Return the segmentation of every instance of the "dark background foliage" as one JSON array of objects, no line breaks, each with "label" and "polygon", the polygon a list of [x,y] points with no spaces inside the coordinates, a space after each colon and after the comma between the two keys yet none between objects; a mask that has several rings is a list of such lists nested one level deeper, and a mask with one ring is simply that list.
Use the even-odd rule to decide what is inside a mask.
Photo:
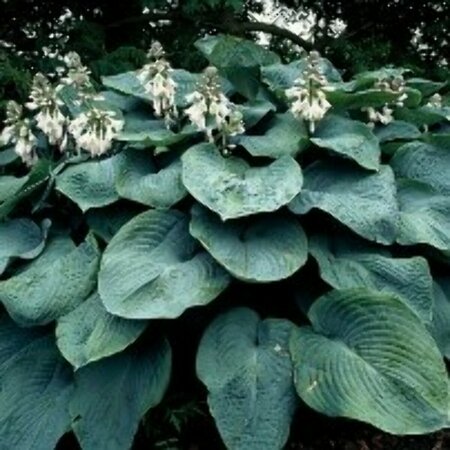
[{"label": "dark background foliage", "polygon": [[[125,3],[102,0],[2,0],[0,4],[0,15],[2,22],[0,29],[0,42],[14,43],[14,49],[0,47],[0,101],[13,97],[23,99],[32,72],[37,70],[49,71],[54,63],[41,55],[42,47],[58,48],[63,52],[70,50],[78,51],[90,65],[95,76],[117,73],[142,65],[149,43],[156,38],[162,41],[176,66],[196,70],[204,66],[204,59],[197,53],[192,45],[200,35],[210,32],[224,32],[247,36],[253,30],[266,29],[274,34],[273,45],[288,60],[290,55],[285,34],[276,29],[248,22],[248,12],[261,10],[261,2],[257,0],[184,0],[180,1],[154,0],[129,0]],[[448,32],[450,21],[450,4],[448,0],[432,1],[389,0],[285,0],[278,3],[293,8],[311,8],[328,23],[339,16],[348,23],[347,29],[337,40],[323,35],[316,40],[315,46],[349,75],[364,70],[390,64],[407,66],[420,75],[443,79],[448,78],[448,69],[438,64],[441,59],[450,55]],[[410,42],[417,27],[423,31],[422,42],[429,47],[420,53]],[[69,9],[73,14],[73,19],[60,24],[57,19]],[[170,19],[169,23],[161,26],[157,19]],[[150,10],[147,14],[143,13],[144,6]]]}]

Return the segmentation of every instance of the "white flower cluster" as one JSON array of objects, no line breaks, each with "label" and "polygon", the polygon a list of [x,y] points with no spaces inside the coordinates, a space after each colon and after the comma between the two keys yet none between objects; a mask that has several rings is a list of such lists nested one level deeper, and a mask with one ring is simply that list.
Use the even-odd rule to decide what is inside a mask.
[{"label": "white flower cluster", "polygon": [[404,78],[400,75],[395,77],[378,80],[374,86],[375,88],[391,92],[398,94],[397,99],[391,103],[386,103],[380,110],[373,107],[366,107],[361,110],[367,112],[369,123],[367,124],[371,127],[374,127],[376,123],[380,123],[384,125],[391,123],[394,119],[393,113],[396,106],[400,107],[404,107],[404,102],[408,97],[405,91],[405,86],[406,86]]},{"label": "white flower cluster", "polygon": [[36,138],[32,131],[31,122],[27,119],[23,118],[23,107],[14,101],[10,101],[7,106],[6,114],[5,127],[2,132],[1,139],[4,145],[6,145],[10,143],[15,144],[15,151],[20,157],[24,163],[30,166],[36,162],[37,158],[35,150],[37,142]]},{"label": "white flower cluster", "polygon": [[[33,131],[34,126],[47,137],[49,145],[57,146],[63,152],[73,148],[86,150],[94,157],[104,154],[110,149],[114,140],[121,131],[124,125],[123,120],[118,119],[115,112],[102,109],[96,106],[95,101],[99,99],[90,80],[90,71],[82,65],[79,56],[75,53],[69,53],[64,59],[67,66],[66,76],[54,87],[47,77],[39,73],[34,77],[30,97],[30,101],[25,104],[26,108],[35,115],[29,119],[24,117],[24,108],[15,102],[10,102],[7,107],[5,126],[2,132],[0,145],[15,144],[15,151],[27,165],[33,165],[37,160],[36,148],[37,144],[37,139]],[[78,104],[83,107],[83,112],[72,120],[65,116],[62,111],[64,103],[59,97],[60,92],[67,86],[75,87],[78,97]]]},{"label": "white flower cluster", "polygon": [[442,96],[438,93],[434,93],[429,99],[426,105],[426,106],[436,108],[441,108],[443,107]]},{"label": "white flower cluster", "polygon": [[222,92],[220,80],[216,67],[209,67],[205,69],[202,79],[197,88],[197,90],[187,95],[186,100],[192,105],[184,111],[193,125],[194,124],[198,130],[204,131],[209,141],[214,142],[213,130],[218,130],[222,136],[223,142],[225,142],[227,137],[241,134],[245,131],[242,114],[236,110],[233,103]]},{"label": "white flower cluster", "polygon": [[35,117],[37,126],[47,137],[51,145],[60,145],[64,142],[66,118],[62,113],[60,108],[64,104],[58,97],[58,88],[54,88],[46,77],[43,74],[39,73],[34,76],[30,97],[30,101],[25,105],[30,111],[38,111]]},{"label": "white flower cluster", "polygon": [[307,66],[303,74],[294,82],[294,86],[285,91],[287,98],[292,101],[290,110],[296,118],[308,121],[310,132],[314,133],[316,123],[320,121],[325,115],[332,105],[327,101],[326,93],[324,89],[328,87],[328,82],[326,78],[322,73],[320,69],[320,56],[318,52],[312,51],[307,58]]},{"label": "white flower cluster", "polygon": [[83,149],[89,152],[92,157],[103,155],[111,148],[113,141],[118,135],[123,128],[124,124],[123,120],[115,119],[115,113],[111,111],[107,111],[93,107],[86,112],[82,113],[69,124],[69,131],[74,138],[76,143],[77,149]]},{"label": "white flower cluster", "polygon": [[148,55],[150,62],[142,68],[138,76],[139,80],[143,85],[145,90],[152,98],[154,110],[157,117],[164,117],[168,128],[178,116],[178,111],[175,102],[175,96],[177,87],[177,83],[173,80],[172,75],[173,70],[170,64],[165,58],[165,52],[159,42],[154,42],[149,50]]}]

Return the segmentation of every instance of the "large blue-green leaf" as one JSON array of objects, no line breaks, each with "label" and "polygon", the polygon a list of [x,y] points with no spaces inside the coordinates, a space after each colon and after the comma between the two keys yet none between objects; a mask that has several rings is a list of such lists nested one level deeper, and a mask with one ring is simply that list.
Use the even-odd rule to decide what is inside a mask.
[{"label": "large blue-green leaf", "polygon": [[398,181],[398,198],[400,210],[400,217],[398,229],[397,242],[403,245],[428,244],[438,249],[448,251],[450,250],[450,198],[448,194],[438,192],[429,185],[414,180],[402,179]]},{"label": "large blue-green leaf", "polygon": [[334,288],[339,289],[357,288],[358,287],[372,289],[376,291],[396,294],[423,322],[428,324],[432,321],[433,305],[433,281],[427,261],[423,257],[401,258],[392,258],[388,252],[376,248],[359,239],[348,239],[344,235],[330,236],[320,235],[313,237],[310,241],[310,252],[319,264],[321,278]]},{"label": "large blue-green leaf", "polygon": [[190,232],[208,251],[215,259],[237,278],[250,282],[269,282],[284,279],[289,277],[305,264],[307,257],[307,241],[305,233],[296,219],[291,217],[268,216],[258,217],[251,221],[244,219],[238,221],[224,222],[216,215],[197,205],[192,212],[192,219],[190,225]]},{"label": "large blue-green leaf", "polygon": [[397,151],[391,161],[391,165],[395,173],[399,177],[408,178],[428,184],[438,192],[445,195],[450,195],[450,153],[447,149],[437,147],[433,145],[417,141],[406,144]]},{"label": "large blue-green leaf", "polygon": [[371,170],[378,170],[380,165],[380,157],[381,153],[378,140],[369,127],[363,123],[335,115],[329,115],[321,120],[315,133],[311,140],[317,146],[329,149],[338,154],[342,155],[355,161],[364,168]]},{"label": "large blue-green leaf", "polygon": [[51,175],[51,171],[53,167],[53,163],[51,161],[41,158],[34,166],[26,177],[25,182],[21,184],[20,188],[13,193],[9,192],[6,198],[0,201],[0,220],[8,216],[21,201],[27,198],[37,190],[45,185],[49,180]]},{"label": "large blue-green leaf", "polygon": [[308,133],[303,122],[298,120],[290,113],[276,114],[268,124],[266,133],[263,135],[241,135],[237,141],[243,147],[253,156],[263,156],[276,159],[286,155],[294,157],[309,145]]},{"label": "large blue-green leaf", "polygon": [[49,221],[44,221],[41,228],[29,219],[14,219],[0,223],[0,276],[12,258],[32,259],[38,256],[44,248],[48,229],[50,225]]},{"label": "large blue-green leaf", "polygon": [[297,391],[301,398],[314,409],[330,416],[342,416],[367,422],[387,432],[395,434],[418,434],[432,432],[448,425],[448,378],[443,360],[434,341],[421,321],[403,302],[392,294],[357,289],[351,290],[335,291],[321,298],[312,305],[308,314],[313,328],[298,328],[291,337],[290,348],[294,364],[294,378]]},{"label": "large blue-green leaf", "polygon": [[293,328],[293,324],[284,320],[269,319],[262,321],[256,313],[248,309],[238,308],[218,317],[207,329],[201,341],[197,357],[197,374],[209,390],[208,405],[227,448],[231,450],[277,450],[283,448],[288,438],[290,423],[297,404],[292,379],[292,367],[288,349],[289,336]]},{"label": "large blue-green leaf", "polygon": [[405,108],[396,108],[394,115],[395,119],[406,121],[412,123],[417,126],[420,127],[425,125],[430,126],[437,124],[446,120],[446,118],[450,113],[438,108],[434,108],[429,106],[420,106],[422,107],[412,109],[404,107]]},{"label": "large blue-green leaf", "polygon": [[197,41],[195,45],[201,51],[211,64],[217,67],[234,67],[238,66],[245,67],[249,67],[266,66],[272,64],[279,63],[280,59],[276,54],[260,46],[249,40],[244,39],[232,36],[222,35],[218,36],[208,36]]},{"label": "large blue-green leaf", "polygon": [[356,168],[347,162],[333,161],[320,161],[309,166],[304,173],[305,177],[304,187],[300,193],[290,204],[290,209],[297,214],[304,214],[315,208],[325,211],[363,237],[384,244],[389,244],[394,242],[396,235],[398,216],[398,209],[394,176],[390,167],[382,165],[378,173],[370,173]]},{"label": "large blue-green leaf", "polygon": [[98,294],[94,294],[72,311],[58,319],[56,329],[57,345],[64,357],[77,369],[89,363],[120,352],[130,345],[140,336],[147,326],[147,321],[129,320],[114,316],[106,311]]},{"label": "large blue-green leaf", "polygon": [[69,367],[60,356],[52,337],[34,329],[21,329],[5,316],[0,319],[0,378],[1,382],[0,397],[0,448],[6,450],[47,450],[55,448],[58,441],[70,428],[70,418],[68,410],[68,405],[73,387],[72,373]]},{"label": "large blue-green leaf", "polygon": [[150,343],[129,349],[120,354],[91,364],[78,370],[75,374],[75,391],[69,407],[73,422],[73,429],[83,450],[96,450],[100,449],[117,450],[126,450],[130,449],[141,419],[146,412],[160,402],[169,383],[171,371],[171,350],[167,340],[157,339]]},{"label": "large blue-green leaf", "polygon": [[213,144],[199,144],[189,149],[182,157],[183,167],[183,183],[190,193],[201,203],[220,215],[223,220],[237,218],[264,212],[272,212],[289,203],[301,190],[303,179],[301,168],[291,156],[285,156],[264,167],[250,167],[248,163],[242,159],[234,156],[227,158],[223,157]]},{"label": "large blue-green leaf", "polygon": [[128,149],[123,152],[119,170],[116,179],[116,188],[119,195],[123,198],[131,200],[156,208],[169,208],[186,196],[187,192],[182,182],[182,165],[180,159],[176,159],[167,166],[159,170],[154,163],[150,154],[137,150]]},{"label": "large blue-green leaf", "polygon": [[62,193],[76,203],[80,208],[84,212],[92,208],[102,207],[113,203],[119,199],[115,186],[115,182],[121,163],[122,155],[116,155],[105,159],[97,161],[92,160],[76,164],[70,166],[56,178],[56,188]]},{"label": "large blue-green leaf", "polygon": [[374,131],[376,136],[381,143],[400,140],[412,140],[420,138],[421,134],[420,130],[414,125],[410,123],[403,121],[399,120],[395,120],[387,125],[379,125]]},{"label": "large blue-green leaf", "polygon": [[91,236],[86,241],[72,251],[66,246],[45,252],[24,271],[15,276],[4,281],[0,282],[0,300],[14,320],[21,325],[30,326],[47,324],[74,309],[84,300],[94,287],[96,279],[100,254],[97,244]]},{"label": "large blue-green leaf", "polygon": [[139,215],[123,226],[110,242],[104,254],[99,275],[99,292],[106,309],[113,314],[127,318],[143,319],[148,318],[176,318],[188,308],[206,304],[212,301],[228,286],[230,278],[226,271],[219,266],[208,253],[198,251],[198,245],[189,233],[188,217],[176,211],[162,211],[152,210]]}]

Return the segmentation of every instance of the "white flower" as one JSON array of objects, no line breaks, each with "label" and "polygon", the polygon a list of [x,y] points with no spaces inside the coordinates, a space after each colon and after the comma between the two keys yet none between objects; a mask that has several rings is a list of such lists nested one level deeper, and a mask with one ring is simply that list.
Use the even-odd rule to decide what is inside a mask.
[{"label": "white flower", "polygon": [[59,109],[55,109],[52,113],[49,109],[44,109],[37,114],[35,118],[36,120],[37,126],[43,133],[47,135],[50,144],[55,145],[59,143],[63,140],[64,134],[64,127],[66,123],[66,119]]},{"label": "white flower", "polygon": [[312,50],[307,58],[307,64],[303,73],[294,83],[293,87],[286,89],[285,93],[287,98],[292,101],[290,108],[291,113],[297,118],[308,121],[310,132],[314,134],[315,128],[315,124],[321,120],[332,106],[326,98],[326,93],[324,89],[328,87],[328,82],[321,70],[321,58],[318,52]]},{"label": "white flower", "polygon": [[30,102],[26,103],[27,108],[33,111],[39,111],[35,117],[37,123],[37,127],[47,136],[50,144],[55,145],[59,144],[63,139],[66,120],[59,107],[64,103],[57,97],[58,88],[54,88],[49,81],[44,75],[38,73],[34,78],[30,98]]},{"label": "white flower", "polygon": [[368,116],[370,123],[369,125],[373,126],[376,123],[380,123],[384,125],[391,123],[394,119],[393,115],[393,111],[388,105],[384,105],[381,111],[377,110],[372,107],[364,108],[363,110],[367,111]]},{"label": "white flower", "polygon": [[15,152],[21,157],[22,161],[28,165],[32,165],[36,162],[37,158],[35,151],[37,140],[32,131],[30,120],[22,118],[23,112],[23,107],[15,102],[11,101],[7,104],[6,118],[5,122],[6,126],[3,130],[0,136],[4,145],[11,143],[15,144]]},{"label": "white flower", "polygon": [[189,118],[190,122],[194,124],[198,129],[205,132],[207,128],[206,123],[206,118],[208,111],[208,106],[204,95],[196,91],[192,93],[187,95],[186,98],[187,102],[192,103],[192,105],[184,111]]},{"label": "white flower", "polygon": [[138,74],[138,79],[142,84],[146,93],[152,97],[153,106],[157,117],[163,117],[168,125],[172,123],[174,118],[178,117],[178,112],[176,107],[175,100],[176,91],[178,84],[173,80],[172,75],[173,70],[168,61],[164,58],[165,54],[160,42],[154,42],[149,50],[148,55],[150,62],[143,67]]},{"label": "white flower", "polygon": [[431,96],[426,106],[431,107],[438,108],[442,108],[443,104],[442,103],[442,97],[439,93],[435,93],[435,94]]},{"label": "white flower", "polygon": [[16,139],[15,151],[21,158],[23,162],[29,166],[33,165],[37,160],[37,156],[35,152],[35,148],[37,143],[37,139],[32,132],[30,127],[26,120],[21,127],[19,131],[19,135]]},{"label": "white flower", "polygon": [[75,139],[76,144],[79,149],[83,149],[89,152],[92,157],[101,155],[107,152],[111,147],[114,140],[121,131],[124,125],[123,120],[116,119],[114,111],[107,111],[94,108],[86,112],[82,113],[69,124],[69,131]]},{"label": "white flower", "polygon": [[213,132],[216,128],[222,135],[222,142],[226,145],[227,137],[245,132],[241,114],[237,120],[237,118],[235,106],[224,94],[221,89],[221,84],[216,67],[208,67],[205,71],[199,84],[197,90],[187,95],[185,100],[192,105],[184,111],[191,123],[195,125],[197,129],[204,132],[210,142],[215,142]]},{"label": "white flower", "polygon": [[337,38],[342,35],[342,33],[346,30],[347,26],[347,25],[342,19],[338,18],[337,18],[333,20],[332,20],[329,25],[329,35],[334,38]]}]

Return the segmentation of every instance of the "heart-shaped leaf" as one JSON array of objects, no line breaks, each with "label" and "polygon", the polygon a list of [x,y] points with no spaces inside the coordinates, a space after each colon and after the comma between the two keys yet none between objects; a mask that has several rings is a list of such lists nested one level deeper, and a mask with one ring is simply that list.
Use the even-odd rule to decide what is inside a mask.
[{"label": "heart-shaped leaf", "polygon": [[398,218],[398,209],[394,176],[390,167],[381,165],[378,173],[370,173],[360,170],[345,162],[329,161],[320,161],[309,166],[305,172],[305,183],[301,192],[290,204],[290,209],[297,214],[304,214],[315,208],[326,212],[363,237],[384,244],[389,244],[395,241]]},{"label": "heart-shaped leaf", "polygon": [[343,235],[331,236],[319,235],[312,238],[310,242],[310,252],[319,264],[321,278],[334,288],[339,289],[346,289],[358,287],[372,289],[379,292],[386,292],[396,294],[424,323],[428,324],[432,321],[433,307],[433,281],[427,261],[423,257],[401,258],[392,258],[388,252],[374,247],[359,239],[347,238]]},{"label": "heart-shaped leaf", "polygon": [[121,450],[130,449],[141,419],[146,412],[160,402],[167,388],[170,379],[171,367],[171,350],[167,340],[158,339],[137,348],[131,348],[117,355],[91,364],[78,370],[75,374],[75,390],[70,405],[70,413],[74,422],[73,428],[82,448],[86,450],[96,450],[103,448],[110,450]]},{"label": "heart-shaped leaf", "polygon": [[296,219],[289,217],[268,216],[258,217],[251,221],[245,219],[223,223],[218,216],[197,205],[193,210],[190,231],[202,244],[215,259],[237,278],[250,282],[269,282],[287,278],[305,264],[307,257],[307,242],[306,235]]},{"label": "heart-shaped leaf", "polygon": [[89,363],[120,352],[130,345],[140,336],[147,326],[147,322],[123,319],[112,315],[106,311],[98,294],[94,294],[72,311],[58,319],[56,329],[57,345],[64,357],[77,369]]},{"label": "heart-shaped leaf", "polygon": [[120,165],[122,155],[117,155],[98,161],[92,160],[80,163],[70,166],[56,178],[56,186],[58,190],[77,204],[84,213],[87,209],[102,207],[113,203],[119,199],[115,186],[115,182]]},{"label": "heart-shaped leaf", "polygon": [[97,244],[93,238],[89,237],[86,241],[74,250],[70,250],[70,246],[50,246],[29,268],[15,276],[4,281],[0,282],[0,299],[12,318],[22,326],[44,325],[66,314],[80,304],[89,294],[95,285],[100,254]]},{"label": "heart-shaped leaf", "polygon": [[175,318],[182,314],[187,308],[207,304],[216,298],[229,285],[230,277],[206,252],[199,252],[196,241],[189,235],[188,218],[177,211],[162,211],[152,210],[139,215],[123,226],[113,238],[106,249],[102,261],[99,276],[99,292],[106,309],[113,314],[127,318],[143,319],[158,318]]},{"label": "heart-shaped leaf", "polygon": [[301,168],[293,158],[285,156],[264,167],[250,167],[248,163],[242,159],[237,157],[224,158],[213,144],[200,144],[189,149],[182,157],[183,167],[183,183],[191,194],[201,203],[220,215],[223,220],[237,218],[259,213],[274,211],[287,204],[300,192],[303,181]]},{"label": "heart-shaped leaf", "polygon": [[316,301],[309,310],[308,316],[312,323],[312,328],[298,328],[292,336],[290,348],[294,363],[295,383],[298,394],[312,408],[330,416],[341,416],[364,421],[392,434],[418,434],[431,432],[446,426],[448,406],[448,378],[443,360],[433,339],[418,317],[399,299],[391,294],[379,293],[362,289],[332,292]]},{"label": "heart-shaped leaf", "polygon": [[294,157],[309,145],[308,134],[307,130],[303,122],[298,120],[289,113],[275,115],[268,124],[268,129],[264,135],[243,135],[239,137],[238,143],[244,147],[254,157],[263,156],[276,159],[286,155]]},{"label": "heart-shaped leaf", "polygon": [[288,437],[290,424],[297,402],[292,380],[292,367],[288,349],[289,336],[293,328],[293,324],[284,320],[269,319],[262,321],[255,312],[240,307],[217,318],[207,329],[201,341],[197,357],[197,374],[209,390],[208,405],[227,448],[231,450],[274,450],[283,448]]},{"label": "heart-shaped leaf", "polygon": [[0,319],[0,376],[1,380],[0,399],[0,448],[4,449],[25,450],[46,450],[55,448],[59,440],[68,430],[71,422],[68,410],[68,405],[73,389],[72,371],[59,354],[52,337],[34,329],[23,329],[18,327],[9,319],[4,316]]},{"label": "heart-shaped leaf", "polygon": [[355,161],[362,167],[371,170],[378,170],[380,165],[380,157],[381,153],[378,140],[369,127],[361,122],[352,120],[335,115],[328,115],[320,122],[316,131],[311,141],[317,146],[329,149],[338,154],[342,155]]},{"label": "heart-shaped leaf", "polygon": [[129,149],[123,152],[119,171],[117,175],[116,184],[117,191],[121,197],[131,200],[156,208],[169,208],[186,196],[187,192],[182,182],[182,165],[179,159],[172,161],[168,166],[158,170],[149,155],[142,151]]}]

